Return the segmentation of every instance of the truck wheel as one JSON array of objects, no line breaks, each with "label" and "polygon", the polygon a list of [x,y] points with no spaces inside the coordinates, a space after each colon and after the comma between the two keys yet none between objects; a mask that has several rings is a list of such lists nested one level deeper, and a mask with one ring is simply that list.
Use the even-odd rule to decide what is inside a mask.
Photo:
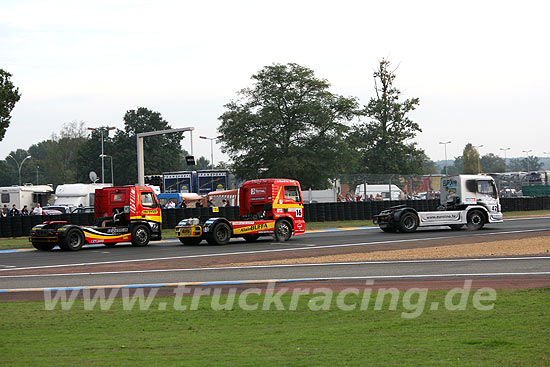
[{"label": "truck wheel", "polygon": [[403,232],[408,233],[413,232],[417,229],[418,225],[418,218],[414,213],[408,212],[402,215],[400,219],[399,226],[400,231]]},{"label": "truck wheel", "polygon": [[84,236],[81,230],[77,228],[71,228],[67,233],[60,246],[62,250],[71,251],[76,251],[81,249],[84,244]]},{"label": "truck wheel", "polygon": [[202,241],[202,237],[190,238],[179,237],[180,242],[184,245],[188,246],[193,245],[198,245]]},{"label": "truck wheel", "polygon": [[485,223],[485,218],[482,212],[478,210],[473,210],[468,214],[467,225],[468,229],[471,230],[478,230],[482,229]]},{"label": "truck wheel", "polygon": [[277,242],[284,242],[289,240],[292,234],[292,230],[291,225],[287,220],[280,220],[276,222],[275,226],[274,237]]},{"label": "truck wheel", "polygon": [[244,240],[247,242],[256,242],[260,236],[259,234],[245,234],[247,235],[243,235]]},{"label": "truck wheel", "polygon": [[131,233],[131,242],[133,246],[140,247],[148,245],[151,236],[149,228],[145,225],[141,224],[134,226]]},{"label": "truck wheel", "polygon": [[450,228],[455,231],[461,230],[463,226],[462,224],[455,224],[453,225],[449,225]]},{"label": "truck wheel", "polygon": [[41,251],[49,251],[53,249],[56,245],[55,243],[48,243],[32,242],[33,247],[38,250]]},{"label": "truck wheel", "polygon": [[231,237],[231,230],[228,224],[223,222],[219,222],[214,226],[212,231],[208,233],[207,242],[212,245],[224,245],[228,243]]}]

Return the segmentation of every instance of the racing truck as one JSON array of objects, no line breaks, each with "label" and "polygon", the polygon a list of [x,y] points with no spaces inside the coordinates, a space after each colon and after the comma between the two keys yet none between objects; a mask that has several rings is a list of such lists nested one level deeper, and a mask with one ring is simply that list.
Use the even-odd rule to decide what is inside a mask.
[{"label": "racing truck", "polygon": [[443,177],[441,181],[440,206],[437,211],[418,211],[413,208],[402,205],[391,207],[374,216],[373,221],[385,232],[414,232],[418,227],[439,226],[448,226],[454,230],[459,230],[464,226],[471,230],[481,230],[486,223],[498,223],[503,222],[503,217],[497,189],[493,178],[485,175],[460,175],[449,177]]},{"label": "racing truck", "polygon": [[94,201],[95,207],[94,216],[95,226],[82,226],[62,221],[47,221],[37,225],[32,228],[29,239],[35,248],[42,251],[50,251],[57,245],[63,250],[74,251],[79,250],[86,244],[102,244],[108,247],[112,247],[119,242],[131,242],[133,246],[139,247],[148,245],[150,240],[161,240],[161,226],[162,220],[161,209],[153,189],[146,186],[121,186],[96,189]]},{"label": "racing truck", "polygon": [[205,240],[210,245],[223,245],[228,243],[232,237],[241,237],[248,242],[254,242],[261,236],[271,235],[279,242],[288,241],[292,235],[299,235],[305,233],[305,225],[303,209],[303,198],[299,182],[291,179],[259,179],[244,182],[238,191],[239,215],[239,220],[230,221],[222,217],[208,218],[204,220],[200,218],[190,218],[180,221],[175,229],[176,235],[183,245],[196,245]]}]

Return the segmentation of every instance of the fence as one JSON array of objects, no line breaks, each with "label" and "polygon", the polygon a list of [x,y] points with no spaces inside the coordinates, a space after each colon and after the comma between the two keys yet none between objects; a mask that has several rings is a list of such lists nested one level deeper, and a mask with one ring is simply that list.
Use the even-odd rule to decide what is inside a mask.
[{"label": "fence", "polygon": [[[397,205],[406,205],[422,211],[436,210],[439,205],[439,200],[395,200],[391,201],[385,200],[350,202],[322,203],[304,204],[304,215],[306,222],[318,222],[352,220],[369,220],[386,208]],[[79,225],[94,225],[94,213],[83,214],[43,215],[4,217],[0,218],[0,237],[16,237],[27,236],[34,225],[47,221],[55,221],[60,220]],[[165,209],[162,211],[163,229],[173,229],[181,219],[194,217],[200,217],[204,219],[211,217],[224,217],[231,221],[239,219],[239,206],[233,207],[218,207],[219,212],[214,212],[212,208]],[[540,197],[501,198],[502,212],[517,211],[550,210],[550,196]]]}]

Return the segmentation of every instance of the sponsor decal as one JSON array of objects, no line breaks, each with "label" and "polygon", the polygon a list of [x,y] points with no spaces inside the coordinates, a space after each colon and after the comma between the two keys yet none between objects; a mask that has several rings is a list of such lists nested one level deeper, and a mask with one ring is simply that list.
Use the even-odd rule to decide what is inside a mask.
[{"label": "sponsor decal", "polygon": [[240,234],[252,232],[265,231],[269,230],[274,228],[274,222],[269,222],[267,223],[260,223],[242,227],[238,228],[234,228],[234,233],[236,234]]},{"label": "sponsor decal", "polygon": [[153,215],[154,214],[158,214],[158,210],[156,209],[154,210],[142,210],[142,214],[149,214]]},{"label": "sponsor decal", "polygon": [[421,216],[425,219],[423,220],[457,220],[461,217],[460,216],[458,213],[454,214],[456,213],[451,214],[449,213],[447,214],[439,214],[423,215]]},{"label": "sponsor decal", "polygon": [[91,242],[90,243],[94,244],[95,243],[104,243],[104,240],[102,239],[93,239],[89,241]]},{"label": "sponsor decal", "polygon": [[127,233],[129,232],[127,227],[122,227],[120,228],[109,228],[107,232],[108,233],[116,234],[117,233]]},{"label": "sponsor decal", "polygon": [[476,198],[465,198],[465,201],[463,201],[467,204],[475,204],[477,202]]},{"label": "sponsor decal", "polygon": [[266,190],[263,188],[251,188],[251,195],[255,196],[258,195],[264,195],[266,194]]}]

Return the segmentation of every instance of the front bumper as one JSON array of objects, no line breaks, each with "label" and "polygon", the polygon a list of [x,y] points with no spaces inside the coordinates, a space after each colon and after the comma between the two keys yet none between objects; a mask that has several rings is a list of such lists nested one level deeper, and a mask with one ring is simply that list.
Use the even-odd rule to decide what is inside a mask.
[{"label": "front bumper", "polygon": [[502,223],[503,221],[503,214],[501,213],[489,213],[489,223]]},{"label": "front bumper", "polygon": [[188,238],[194,238],[201,237],[203,233],[202,226],[198,225],[184,225],[180,226],[175,227],[175,234],[179,239],[179,237]]}]

